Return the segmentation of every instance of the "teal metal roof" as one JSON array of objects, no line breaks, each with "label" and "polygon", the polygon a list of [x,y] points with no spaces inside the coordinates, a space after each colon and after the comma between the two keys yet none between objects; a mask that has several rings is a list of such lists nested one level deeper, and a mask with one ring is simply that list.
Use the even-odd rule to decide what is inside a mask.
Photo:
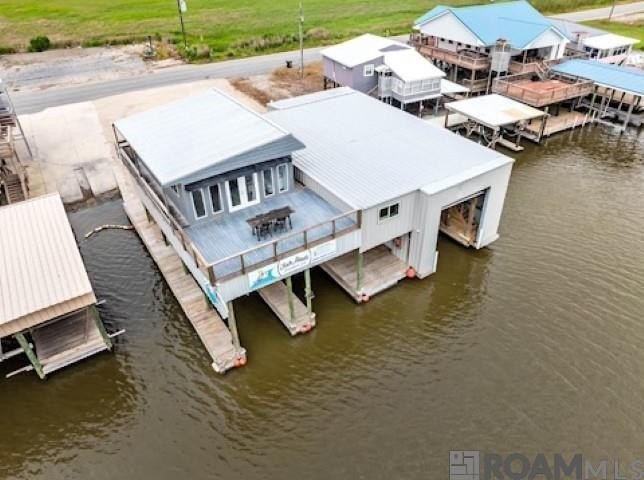
[{"label": "teal metal roof", "polygon": [[452,13],[486,45],[492,45],[499,39],[504,39],[517,48],[523,48],[547,30],[553,28],[559,33],[564,36],[549,20],[525,1],[519,0],[485,5],[455,8],[441,5],[437,6],[415,21],[415,26],[419,27],[447,11]]},{"label": "teal metal roof", "polygon": [[636,68],[613,65],[591,60],[570,60],[566,62],[552,67],[554,71],[587,79],[592,81],[602,86],[606,86],[638,95],[644,95],[644,70]]}]

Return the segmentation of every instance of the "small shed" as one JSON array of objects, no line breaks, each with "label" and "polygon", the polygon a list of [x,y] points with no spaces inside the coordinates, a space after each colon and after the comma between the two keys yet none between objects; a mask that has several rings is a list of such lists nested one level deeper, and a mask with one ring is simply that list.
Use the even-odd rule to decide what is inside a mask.
[{"label": "small shed", "polygon": [[96,299],[59,194],[55,193],[27,200],[0,208],[0,338],[8,345],[13,344],[14,348],[3,353],[0,348],[0,361],[25,353],[31,364],[8,375],[34,369],[41,378],[54,371],[101,351],[112,349],[112,343],[98,315],[96,308]]}]

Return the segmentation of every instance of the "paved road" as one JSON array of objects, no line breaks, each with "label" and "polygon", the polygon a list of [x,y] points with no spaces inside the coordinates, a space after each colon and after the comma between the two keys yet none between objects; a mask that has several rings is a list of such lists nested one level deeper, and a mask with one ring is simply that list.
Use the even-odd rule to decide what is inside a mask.
[{"label": "paved road", "polygon": [[[552,17],[578,22],[597,20],[607,18],[610,14],[611,7],[605,7],[596,9],[577,12],[573,12],[556,15]],[[644,1],[637,2],[621,5],[617,5],[613,14],[614,17],[631,15],[632,14],[644,12]]]},{"label": "paved road", "polygon": [[[65,88],[59,88],[36,92],[13,93],[12,97],[17,110],[21,114],[38,112],[48,107],[93,100],[104,97],[132,91],[214,78],[249,76],[268,73],[284,64],[287,59],[299,62],[299,51],[287,52],[203,65],[185,65],[158,71],[139,76],[104,82],[100,82]],[[574,21],[583,21],[608,17],[611,8],[602,8],[593,10],[563,14],[556,17]],[[628,15],[644,11],[644,0],[633,4],[618,5],[615,9],[614,16]],[[320,48],[305,49],[304,60],[308,62],[319,59]]]}]

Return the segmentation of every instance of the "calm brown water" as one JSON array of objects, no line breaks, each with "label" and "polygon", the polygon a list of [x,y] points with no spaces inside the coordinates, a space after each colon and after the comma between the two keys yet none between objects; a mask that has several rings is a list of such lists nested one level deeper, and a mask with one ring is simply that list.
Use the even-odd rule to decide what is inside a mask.
[{"label": "calm brown water", "polygon": [[[318,326],[310,335],[293,339],[256,295],[237,302],[240,335],[249,352],[249,366],[220,377],[209,368],[210,360],[137,237],[130,231],[104,231],[80,246],[98,296],[108,301],[101,311],[109,329],[127,328],[115,354],[102,354],[40,382],[32,373],[0,381],[0,479],[216,479],[446,478],[449,449],[474,449],[492,452],[581,452],[594,459],[644,457],[644,214],[644,132],[619,136],[603,126],[552,138],[544,148],[529,148],[517,158],[498,242],[483,252],[467,251],[446,240],[440,242],[439,273],[423,281],[407,281],[363,306],[357,306],[319,270],[313,275]],[[78,237],[100,224],[127,222],[118,200],[70,214]],[[17,365],[8,361],[0,367],[2,375]]]}]

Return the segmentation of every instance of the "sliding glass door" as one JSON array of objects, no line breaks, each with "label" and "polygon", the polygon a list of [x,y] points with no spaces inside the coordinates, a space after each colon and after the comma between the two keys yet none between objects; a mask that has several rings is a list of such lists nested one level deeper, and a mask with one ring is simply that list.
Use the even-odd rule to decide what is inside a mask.
[{"label": "sliding glass door", "polygon": [[255,204],[259,203],[258,182],[257,173],[248,174],[226,182],[226,188],[229,205],[229,208],[231,212],[242,209]]}]

